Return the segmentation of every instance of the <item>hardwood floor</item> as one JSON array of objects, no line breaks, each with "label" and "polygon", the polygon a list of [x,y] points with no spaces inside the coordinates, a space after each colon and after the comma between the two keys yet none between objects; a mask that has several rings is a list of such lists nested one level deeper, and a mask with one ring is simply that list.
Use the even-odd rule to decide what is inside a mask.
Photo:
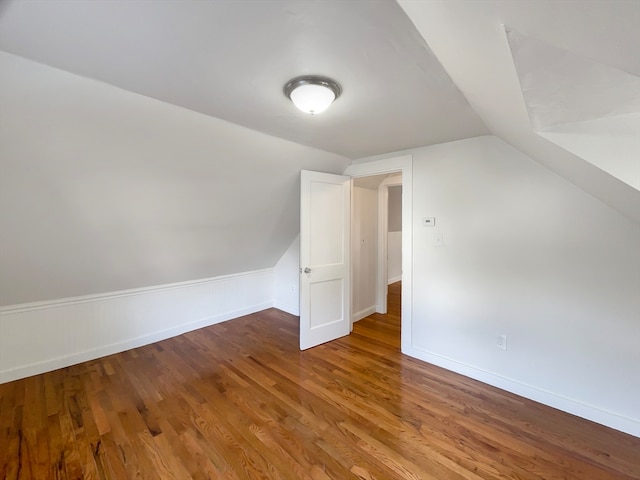
[{"label": "hardwood floor", "polygon": [[640,479],[640,439],[588,422],[402,355],[399,351],[399,283],[391,287],[389,315],[375,314],[357,323],[351,336],[302,352],[298,350],[298,318],[273,309],[227,322],[141,348],[0,386],[0,478],[13,479],[247,479],[530,479]]}]

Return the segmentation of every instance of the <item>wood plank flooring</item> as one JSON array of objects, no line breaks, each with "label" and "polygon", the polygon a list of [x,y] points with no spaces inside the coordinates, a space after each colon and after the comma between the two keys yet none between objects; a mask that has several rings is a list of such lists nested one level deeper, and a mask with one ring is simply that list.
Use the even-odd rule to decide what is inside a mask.
[{"label": "wood plank flooring", "polygon": [[399,283],[391,287],[389,315],[375,314],[357,323],[351,336],[302,352],[298,350],[298,318],[273,309],[223,323],[158,343],[64,369],[0,385],[0,478],[7,479],[406,479],[564,479],[589,480],[640,479],[640,439],[574,417],[402,355],[399,351]]}]

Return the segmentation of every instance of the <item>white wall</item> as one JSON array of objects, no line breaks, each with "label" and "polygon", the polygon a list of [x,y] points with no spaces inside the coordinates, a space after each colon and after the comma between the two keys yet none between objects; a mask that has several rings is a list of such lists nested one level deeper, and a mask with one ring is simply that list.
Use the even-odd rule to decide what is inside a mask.
[{"label": "white wall", "polygon": [[[532,128],[505,33],[505,26],[534,36],[538,39],[588,59],[638,75],[637,50],[637,38],[638,11],[637,2],[617,2],[599,1],[579,2],[579,13],[574,2],[512,1],[428,1],[398,0],[451,78],[487,126],[490,131],[533,159],[612,207],[637,223],[640,222],[640,191],[581,158],[539,136]],[[552,101],[556,111],[563,109],[565,95],[559,94]],[[608,85],[596,90],[596,95],[607,97]],[[573,94],[576,88],[573,84],[569,93]],[[602,28],[606,35],[596,34]],[[611,28],[604,25],[616,25]]]},{"label": "white wall", "polygon": [[341,173],[348,162],[344,157],[302,146],[0,51],[0,306],[0,375],[0,383],[131,348],[272,306],[275,295],[274,267],[299,232],[299,190],[300,168]]},{"label": "white wall", "polygon": [[[413,150],[413,316],[411,345],[402,344],[406,353],[564,410],[640,436],[640,226],[496,138],[488,136]],[[436,228],[421,227],[421,217],[436,216]],[[496,348],[497,335],[507,335],[507,351]],[[445,245],[434,247],[434,233],[441,231]]]},{"label": "white wall", "polygon": [[[536,131],[539,135],[586,160],[613,176],[623,181],[637,190],[640,190],[640,113],[614,116],[555,126],[542,131]],[[637,96],[640,97],[640,87],[636,87],[638,92]]]},{"label": "white wall", "polygon": [[387,269],[388,285],[402,280],[402,231],[387,232],[387,258],[388,260]]},{"label": "white wall", "polygon": [[0,271],[0,305],[12,305],[207,278],[273,267],[299,231],[299,172],[301,168],[341,173],[349,162],[346,158],[286,141],[9,54],[0,52]]},{"label": "white wall", "polygon": [[300,316],[299,299],[299,290],[300,276],[299,272],[300,264],[300,237],[298,235],[291,244],[279,260],[274,269],[275,281],[274,306],[279,309],[296,316]]},{"label": "white wall", "polygon": [[376,296],[377,240],[377,200],[378,190],[354,186],[352,190],[352,250],[351,254],[352,264],[352,315],[353,321],[359,320],[375,312]]},{"label": "white wall", "polygon": [[402,230],[402,185],[392,185],[388,187],[388,221],[387,223],[389,232],[397,232]]},{"label": "white wall", "polygon": [[388,220],[387,249],[388,267],[387,265],[388,283],[390,284],[401,280],[402,276],[402,185],[398,185],[388,187]]}]

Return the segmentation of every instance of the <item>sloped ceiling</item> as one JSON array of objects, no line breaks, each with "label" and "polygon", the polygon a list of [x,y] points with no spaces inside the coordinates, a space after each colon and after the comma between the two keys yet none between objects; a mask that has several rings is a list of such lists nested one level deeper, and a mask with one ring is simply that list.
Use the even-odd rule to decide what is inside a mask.
[{"label": "sloped ceiling", "polygon": [[299,231],[299,169],[343,172],[349,161],[344,157],[290,142],[18,57],[0,51],[0,304],[7,305],[167,284],[273,267]]},{"label": "sloped ceiling", "polygon": [[525,103],[533,130],[539,135],[582,158],[640,191],[640,77],[577,55],[507,28],[507,37]]},{"label": "sloped ceiling", "polygon": [[[399,6],[392,0],[279,0],[257,1],[217,0],[174,0],[156,1],[134,0],[11,0],[0,17],[0,49],[65,70],[295,142],[354,158],[459,139],[489,133]],[[302,74],[323,74],[340,82],[344,93],[327,113],[312,119],[297,111],[281,91],[289,79]]]},{"label": "sloped ceiling", "polygon": [[[581,57],[635,76],[640,75],[640,2],[633,0],[548,1],[474,0],[431,0],[427,1],[397,0],[421,33],[445,69],[493,134],[500,137],[524,153],[640,224],[640,191],[581,157],[572,153],[537,134],[531,123],[508,42],[505,27]],[[618,83],[604,85],[611,90],[620,87]],[[592,101],[583,93],[585,105]]]},{"label": "sloped ceiling", "polygon": [[[273,267],[299,231],[299,170],[306,169],[342,173],[352,158],[489,133],[396,2],[389,0],[256,1],[148,0],[2,0],[0,7],[0,132],[0,304],[5,305],[178,282]],[[344,93],[327,113],[312,118],[298,111],[282,93],[283,84],[300,74],[326,74],[341,82]]]},{"label": "sloped ceiling", "polygon": [[[209,0],[2,0],[0,6],[0,149],[0,304],[10,304],[197,279],[273,266],[298,232],[298,174],[301,168],[341,172],[352,159],[492,133],[629,217],[640,223],[640,196],[638,190],[533,132],[503,25],[554,46],[637,76],[640,71],[637,24],[640,20],[640,1],[617,1],[378,0]],[[312,118],[297,111],[282,93],[283,84],[300,74],[325,74],[341,82],[344,93],[326,113]]]}]

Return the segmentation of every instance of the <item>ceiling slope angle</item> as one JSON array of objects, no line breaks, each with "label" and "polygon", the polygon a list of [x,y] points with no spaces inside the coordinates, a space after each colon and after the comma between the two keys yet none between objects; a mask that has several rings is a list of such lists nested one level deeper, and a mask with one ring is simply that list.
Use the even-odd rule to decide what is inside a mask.
[{"label": "ceiling slope angle", "polygon": [[640,55],[638,55],[640,14],[640,3],[636,0],[590,0],[586,2],[571,0],[534,1],[494,0],[397,0],[428,44],[449,75],[490,131],[534,160],[609,206],[635,223],[640,224],[640,191],[590,162],[538,134],[531,124],[505,32],[505,24],[513,29],[577,55],[640,76]]},{"label": "ceiling slope angle", "polygon": [[533,130],[542,137],[586,160],[640,191],[640,77],[580,56],[506,27],[507,38],[523,97]]},{"label": "ceiling slope angle", "polygon": [[[303,1],[295,0],[271,0],[267,2],[190,0],[155,2],[144,1],[6,0],[0,10],[0,49],[22,57],[281,138],[353,159],[488,134],[490,133],[396,1],[344,0]],[[297,110],[283,92],[283,85],[299,75],[325,75],[338,81],[344,92],[326,113],[311,117]]]}]

